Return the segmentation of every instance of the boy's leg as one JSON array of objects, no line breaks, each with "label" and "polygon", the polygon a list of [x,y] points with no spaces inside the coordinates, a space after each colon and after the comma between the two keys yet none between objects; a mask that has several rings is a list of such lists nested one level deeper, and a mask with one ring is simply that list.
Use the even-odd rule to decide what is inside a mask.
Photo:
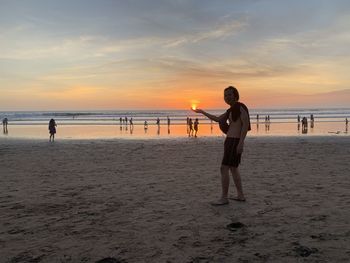
[{"label": "boy's leg", "polygon": [[222,194],[221,198],[217,201],[212,203],[211,204],[215,206],[223,205],[227,205],[228,203],[228,197],[229,179],[229,167],[224,165],[222,165],[220,170],[221,172],[221,180],[222,190]]},{"label": "boy's leg", "polygon": [[221,180],[222,190],[222,194],[221,198],[224,200],[227,200],[228,196],[229,184],[230,179],[229,176],[229,166],[223,165],[222,164],[220,169],[221,175]]},{"label": "boy's leg", "polygon": [[232,174],[233,178],[237,191],[237,199],[241,200],[245,200],[244,193],[243,195],[243,190],[241,180],[240,174],[238,168],[234,167],[230,167]]}]

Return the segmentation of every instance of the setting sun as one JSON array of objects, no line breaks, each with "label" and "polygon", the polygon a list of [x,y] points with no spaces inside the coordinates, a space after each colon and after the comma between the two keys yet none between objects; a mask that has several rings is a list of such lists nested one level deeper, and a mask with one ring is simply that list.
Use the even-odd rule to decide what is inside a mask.
[{"label": "setting sun", "polygon": [[192,100],[190,101],[191,107],[192,110],[196,110],[198,106],[199,102],[198,100]]}]

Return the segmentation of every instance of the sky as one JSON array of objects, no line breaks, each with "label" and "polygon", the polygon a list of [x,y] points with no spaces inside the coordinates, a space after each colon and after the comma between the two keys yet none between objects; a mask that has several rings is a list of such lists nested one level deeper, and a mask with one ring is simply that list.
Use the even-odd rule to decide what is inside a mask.
[{"label": "sky", "polygon": [[346,107],[350,107],[350,1],[344,0],[197,0],[0,0],[0,110],[92,110],[143,109],[188,109],[193,102],[203,109],[225,108],[223,89],[231,85],[238,88],[242,101],[251,108]]}]

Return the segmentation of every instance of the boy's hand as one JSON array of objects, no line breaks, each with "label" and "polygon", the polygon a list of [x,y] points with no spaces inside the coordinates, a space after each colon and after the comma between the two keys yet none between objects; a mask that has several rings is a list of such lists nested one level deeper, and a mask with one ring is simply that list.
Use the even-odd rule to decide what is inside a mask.
[{"label": "boy's hand", "polygon": [[203,110],[199,109],[195,109],[191,108],[191,110],[197,113],[203,113]]}]

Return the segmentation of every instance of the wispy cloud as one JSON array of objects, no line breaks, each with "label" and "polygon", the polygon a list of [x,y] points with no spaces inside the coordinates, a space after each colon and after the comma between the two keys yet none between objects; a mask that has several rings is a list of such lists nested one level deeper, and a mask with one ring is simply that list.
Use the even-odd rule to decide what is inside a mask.
[{"label": "wispy cloud", "polygon": [[189,34],[177,37],[166,41],[166,47],[175,47],[180,45],[184,45],[188,43],[195,43],[208,40],[212,40],[219,39],[234,35],[243,29],[248,23],[241,21],[230,21],[230,22],[217,26],[213,28],[198,30],[198,32],[193,32]]}]

